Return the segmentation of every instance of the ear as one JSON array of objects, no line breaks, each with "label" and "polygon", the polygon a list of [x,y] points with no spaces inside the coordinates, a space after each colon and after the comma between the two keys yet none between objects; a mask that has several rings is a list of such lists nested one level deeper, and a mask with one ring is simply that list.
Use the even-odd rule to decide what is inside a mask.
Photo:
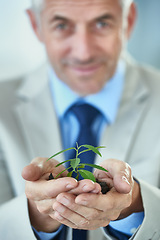
[{"label": "ear", "polygon": [[26,12],[28,16],[33,30],[39,40],[39,41],[43,42],[42,37],[40,31],[40,27],[37,21],[37,19],[34,12],[30,9],[27,9]]},{"label": "ear", "polygon": [[126,34],[127,39],[129,39],[131,34],[133,30],[133,28],[135,24],[137,16],[136,6],[134,2],[130,5],[130,7],[128,13],[127,21],[127,25]]}]

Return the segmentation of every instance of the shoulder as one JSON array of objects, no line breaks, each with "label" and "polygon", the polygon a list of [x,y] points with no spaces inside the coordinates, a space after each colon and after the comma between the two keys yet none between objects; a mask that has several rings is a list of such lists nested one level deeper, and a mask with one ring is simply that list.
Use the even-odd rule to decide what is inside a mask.
[{"label": "shoulder", "polygon": [[126,54],[123,57],[123,58],[126,64],[126,78],[131,78],[133,82],[134,81],[138,80],[139,82],[143,82],[147,87],[149,89],[152,91],[160,92],[160,70],[157,69],[149,65],[137,62],[137,61],[128,54],[124,53]]},{"label": "shoulder", "polygon": [[15,97],[16,90],[17,90],[23,80],[23,78],[20,78],[16,79],[9,79],[1,80],[0,83],[0,108],[2,105],[6,105],[7,107],[7,104],[12,102],[14,97]]},{"label": "shoulder", "polygon": [[43,82],[47,75],[47,65],[46,63],[41,66],[31,71],[26,74],[20,76],[16,78],[4,79],[5,80],[1,79],[0,82],[0,107],[4,106],[7,107],[7,105],[13,105],[16,100],[18,95],[21,91],[25,91],[29,93],[31,89],[32,91],[37,88],[38,88],[39,84],[40,86],[42,81]]}]

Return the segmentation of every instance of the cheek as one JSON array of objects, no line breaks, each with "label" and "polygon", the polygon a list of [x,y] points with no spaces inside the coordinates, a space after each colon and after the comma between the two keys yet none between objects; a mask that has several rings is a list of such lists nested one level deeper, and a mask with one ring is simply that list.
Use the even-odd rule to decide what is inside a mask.
[{"label": "cheek", "polygon": [[46,53],[48,57],[51,62],[55,62],[60,61],[58,60],[62,57],[61,56],[63,57],[63,45],[57,40],[56,40],[52,34],[53,33],[50,33],[48,29],[43,29],[43,43],[45,47],[46,51]]},{"label": "cheek", "polygon": [[117,40],[117,47],[119,50],[120,51],[121,51],[124,45],[125,39],[126,38],[124,32],[124,30],[123,29],[119,30],[119,31],[117,35],[116,42]]},{"label": "cheek", "polygon": [[63,51],[59,46],[58,44],[53,42],[54,41],[49,41],[45,43],[45,47],[46,49],[47,55],[49,59],[52,63],[56,63],[60,62],[60,61],[63,57]]},{"label": "cheek", "polygon": [[62,61],[63,59],[67,59],[69,56],[69,50],[65,43],[64,42],[60,42],[52,40],[50,41],[49,41],[45,43],[47,54],[50,60],[51,61],[57,64],[62,65]]},{"label": "cheek", "polygon": [[113,69],[117,63],[118,60],[120,56],[122,49],[122,43],[119,39],[117,40],[111,42],[113,43],[111,43],[108,55],[108,65],[109,65],[108,67],[112,69],[112,70],[111,70],[113,74],[113,70]]},{"label": "cheek", "polygon": [[111,36],[111,37],[109,41],[110,41],[110,51],[114,53],[114,54],[118,53],[117,54],[121,51],[123,43],[124,35],[122,31],[122,29],[118,30]]}]

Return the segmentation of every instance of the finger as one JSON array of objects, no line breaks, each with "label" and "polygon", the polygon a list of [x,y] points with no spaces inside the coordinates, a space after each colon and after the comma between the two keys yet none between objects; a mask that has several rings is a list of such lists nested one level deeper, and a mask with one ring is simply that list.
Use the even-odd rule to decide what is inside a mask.
[{"label": "finger", "polygon": [[101,188],[99,184],[92,181],[88,179],[86,179],[79,181],[79,182],[78,186],[70,191],[70,193],[72,193],[76,195],[86,192],[99,193],[101,192]]},{"label": "finger", "polygon": [[54,212],[54,213],[49,215],[49,216],[62,224],[63,224],[73,229],[77,229],[78,227],[78,226],[71,222],[67,219],[62,216],[59,212],[55,211]]},{"label": "finger", "polygon": [[131,194],[125,194],[119,193],[113,188],[106,194],[105,195],[101,194],[96,194],[98,195],[93,194],[89,194],[87,193],[78,195],[75,199],[75,203],[85,206],[86,206],[89,208],[94,208],[98,210],[100,210],[107,213],[107,216],[110,210],[111,212],[116,209],[119,210],[123,209],[129,206],[130,206],[132,200],[131,198]]},{"label": "finger", "polygon": [[[74,222],[74,215],[73,218],[72,220],[72,215],[69,215],[70,213],[69,209],[70,210],[75,213],[76,213],[82,217],[88,220],[92,220],[96,218],[96,219],[99,218],[102,211],[98,210],[93,208],[93,209],[84,206],[80,206],[80,205],[75,203],[75,197],[73,194],[67,193],[62,193],[58,195],[56,199],[57,201],[53,206],[54,210],[60,211],[57,209],[57,205],[58,207],[60,206],[67,207],[67,211],[65,211],[65,217],[69,217],[72,222],[76,223],[79,219],[76,219],[76,222]],[[63,210],[65,209],[64,207]]]},{"label": "finger", "polygon": [[109,181],[108,179],[110,179],[111,182],[109,183],[113,182],[113,185],[118,192],[122,193],[126,193],[126,194],[130,192],[132,188],[133,184],[133,179],[131,174],[131,170],[130,166],[126,163],[122,161],[114,159],[110,159],[103,161],[100,165],[108,170],[108,173],[104,172],[105,171],[98,170],[96,169],[94,173],[96,178],[98,178],[98,180]]},{"label": "finger", "polygon": [[31,164],[23,168],[22,173],[22,177],[26,180],[31,181],[35,181],[40,178],[41,174],[41,169],[40,167],[33,164]]},{"label": "finger", "polygon": [[65,178],[60,178],[49,181],[44,180],[40,180],[32,182],[28,181],[26,184],[26,190],[25,190],[27,198],[38,201],[41,200],[47,199],[54,198],[59,194],[62,192],[65,192],[77,187],[78,183],[76,179],[67,177],[63,177]]},{"label": "finger", "polygon": [[[49,159],[51,160],[47,161],[48,158],[42,158],[38,157],[34,159],[33,159],[30,165],[27,166],[23,168],[22,172],[22,176],[25,180],[30,181],[35,181],[41,178],[44,174],[54,172],[55,176],[60,172],[64,170],[65,169],[63,165],[61,165],[58,167],[55,166],[59,163],[59,162],[54,159]],[[62,176],[66,176],[67,174],[65,171]]]},{"label": "finger", "polygon": [[53,214],[54,211],[52,205],[53,207],[53,203],[57,200],[53,199],[43,199],[45,200],[35,201],[35,202],[37,209],[41,214]]},{"label": "finger", "polygon": [[[64,218],[62,219],[66,219],[71,223],[75,225],[77,227],[79,225],[83,226],[84,225],[89,223],[90,222],[81,215],[76,212],[75,212],[68,208],[58,202],[55,202],[53,205],[54,210],[56,214],[54,216],[58,215],[58,214],[62,217]],[[61,220],[59,219],[54,219],[57,220]],[[63,220],[63,224],[64,224],[64,220]]]},{"label": "finger", "polygon": [[104,212],[89,208],[86,208],[82,206],[78,206],[73,202],[70,201],[70,204],[67,203],[67,206],[59,202],[55,202],[53,205],[54,211],[55,209],[54,219],[61,222],[61,223],[73,228],[84,229],[88,230],[92,230],[97,228],[106,226],[109,222]]},{"label": "finger", "polygon": [[95,195],[93,194],[83,193],[79,195],[75,198],[75,203],[79,205],[85,206],[89,208],[94,208],[100,211],[103,211],[104,210],[104,206],[107,202],[107,200],[105,199],[103,194],[99,194]]},{"label": "finger", "polygon": [[[51,217],[62,224],[63,224],[73,229],[77,229],[90,230],[94,230],[100,227],[106,227],[109,223],[110,222],[107,218],[101,219],[97,219],[93,221],[89,221],[85,219],[81,219],[79,220],[75,223],[71,222],[68,218],[66,218],[59,213],[60,212],[54,211],[56,212],[52,215],[50,215]],[[71,216],[72,212],[70,212],[69,216]]]}]

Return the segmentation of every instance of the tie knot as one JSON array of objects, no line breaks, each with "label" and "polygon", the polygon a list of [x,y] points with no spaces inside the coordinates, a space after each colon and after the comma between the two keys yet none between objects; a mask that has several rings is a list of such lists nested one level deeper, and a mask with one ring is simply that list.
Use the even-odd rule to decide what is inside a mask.
[{"label": "tie knot", "polygon": [[71,108],[71,110],[74,114],[79,122],[81,126],[86,126],[91,127],[91,126],[96,118],[100,112],[94,107],[88,104],[83,104],[79,105],[73,105]]}]

